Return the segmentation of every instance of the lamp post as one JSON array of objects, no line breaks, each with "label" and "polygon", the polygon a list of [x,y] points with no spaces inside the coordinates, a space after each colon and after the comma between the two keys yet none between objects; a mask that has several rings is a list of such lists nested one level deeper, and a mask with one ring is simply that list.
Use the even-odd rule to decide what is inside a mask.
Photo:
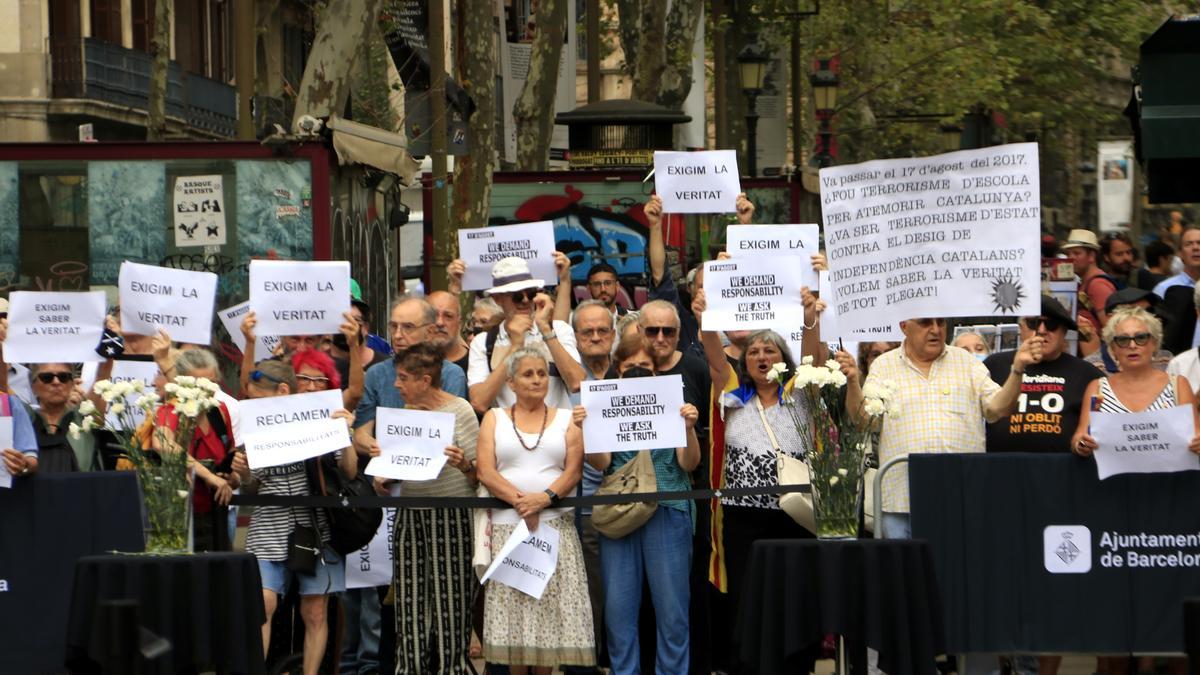
[{"label": "lamp post", "polygon": [[819,59],[818,64],[818,69],[810,75],[810,83],[813,90],[814,110],[819,123],[820,152],[816,158],[819,167],[829,166],[832,162],[832,135],[831,120],[835,110],[840,81],[838,75],[830,67],[831,59]]},{"label": "lamp post", "polygon": [[762,91],[770,56],[759,47],[757,36],[754,36],[748,44],[739,51],[736,59],[738,64],[741,87],[747,99],[747,112],[745,117],[747,126],[747,148],[749,176],[754,178],[757,173],[757,124],[759,116],[756,110],[756,100]]}]

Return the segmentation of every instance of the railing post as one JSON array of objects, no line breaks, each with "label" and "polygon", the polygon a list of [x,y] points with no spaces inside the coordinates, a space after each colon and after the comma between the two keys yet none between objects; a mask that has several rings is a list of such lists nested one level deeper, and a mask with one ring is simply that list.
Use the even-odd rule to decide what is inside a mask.
[{"label": "railing post", "polygon": [[908,456],[894,457],[881,466],[876,476],[873,487],[875,513],[875,517],[873,537],[878,539],[883,538],[882,534],[883,524],[882,517],[883,513],[882,482],[887,472],[893,467],[899,464],[908,462]]}]

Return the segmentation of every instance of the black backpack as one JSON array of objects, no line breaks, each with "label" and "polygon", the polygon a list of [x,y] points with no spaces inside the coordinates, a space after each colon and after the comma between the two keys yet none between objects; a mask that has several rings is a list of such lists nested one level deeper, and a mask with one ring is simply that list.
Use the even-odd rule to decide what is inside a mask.
[{"label": "black backpack", "polygon": [[[330,526],[330,545],[338,554],[345,556],[366,546],[374,537],[382,521],[382,509],[375,507],[336,507],[325,509]],[[310,485],[316,485],[316,495],[335,496],[341,499],[363,496],[374,496],[374,492],[369,478],[360,471],[353,480],[347,479],[333,455],[330,453],[317,458],[315,471],[310,470]],[[317,477],[312,480],[313,472]]]}]

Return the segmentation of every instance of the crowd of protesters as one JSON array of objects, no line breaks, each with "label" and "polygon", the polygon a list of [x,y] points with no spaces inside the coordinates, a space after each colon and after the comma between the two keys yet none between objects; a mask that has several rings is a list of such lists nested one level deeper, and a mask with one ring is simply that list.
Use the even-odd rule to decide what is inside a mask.
[{"label": "crowd of protesters", "polygon": [[[589,508],[565,508],[558,503],[565,496],[588,495],[636,453],[584,452],[579,392],[582,381],[678,374],[682,378],[687,445],[650,451],[660,491],[776,485],[776,451],[800,459],[811,444],[790,421],[773,365],[796,366],[787,341],[776,330],[703,332],[698,319],[706,307],[702,268],[677,277],[666,266],[660,200],[647,203],[649,302],[633,308],[614,267],[599,262],[587,273],[588,300],[575,303],[568,257],[556,253],[557,279],[536,279],[523,258],[503,258],[490,270],[494,284],[477,296],[462,293],[463,261],[449,264],[450,291],[398,298],[387,311],[388,340],[369,334],[372,308],[356,296],[337,335],[285,336],[274,354],[256,354],[256,316],[243,317],[244,359],[224,388],[248,399],[339,389],[353,444],[329,457],[350,477],[381,452],[374,432],[378,407],[450,412],[455,420],[445,468],[429,482],[374,481],[378,493],[436,497],[495,496],[512,507],[492,511],[487,546],[497,551],[519,523],[552,526],[561,536],[556,570],[540,600],[495,582],[481,590],[471,557],[480,543],[470,509],[400,509],[394,525],[394,568],[391,588],[345,589],[345,560],[330,548],[330,524],[322,511],[270,505],[253,510],[243,548],[258,557],[266,615],[264,650],[269,646],[271,617],[289,589],[299,592],[305,673],[316,673],[329,644],[328,599],[337,596],[344,606],[341,673],[377,673],[381,636],[390,632],[396,673],[467,673],[472,656],[514,673],[583,672],[739,672],[729,645],[751,544],[758,539],[812,536],[780,509],[778,496],[726,496],[712,502],[662,501],[646,524],[620,539],[596,532]],[[1000,352],[989,335],[966,328],[952,337],[945,317],[915,317],[900,323],[903,342],[860,342],[855,352],[833,350],[818,339],[823,300],[804,288],[804,356],[836,360],[847,377],[845,405],[853,411],[871,383],[890,381],[907,415],[885,421],[874,445],[879,463],[914,453],[1034,451],[1091,454],[1097,443],[1087,432],[1090,411],[1134,412],[1195,403],[1200,377],[1200,228],[1183,227],[1139,248],[1127,235],[1073,230],[1064,242],[1047,242],[1046,255],[1069,261],[1079,282],[1076,312],[1045,294],[1040,315],[1020,317],[1018,347]],[[0,414],[13,418],[13,447],[3,450],[4,467],[19,481],[40,473],[120,469],[102,431],[70,436],[86,410],[106,403],[83,388],[77,363],[0,364]],[[219,405],[201,419],[188,451],[195,469],[196,550],[231,550],[237,538],[230,507],[233,492],[299,496],[315,494],[306,462],[251,470],[241,449],[237,397],[221,392]],[[157,362],[159,387],[180,374],[222,381],[218,360],[206,347],[177,344],[164,334],[126,337],[124,358]],[[882,535],[911,537],[908,484],[903,467],[883,482]],[[312,575],[289,569],[286,550],[299,528],[311,531],[323,562]],[[144,422],[147,450],[172,452],[177,415],[165,404]],[[1025,407],[1038,396],[1054,396],[1055,420],[1025,424]],[[1103,672],[1124,673],[1131,665],[1116,657],[1100,663]],[[741,195],[736,218],[751,223],[755,206]],[[1059,659],[1042,655],[1038,672],[1056,673]],[[994,669],[995,654],[967,670]],[[394,622],[384,627],[380,612],[390,605]],[[100,366],[97,378],[112,372],[111,359]],[[805,262],[824,270],[822,254]]]}]

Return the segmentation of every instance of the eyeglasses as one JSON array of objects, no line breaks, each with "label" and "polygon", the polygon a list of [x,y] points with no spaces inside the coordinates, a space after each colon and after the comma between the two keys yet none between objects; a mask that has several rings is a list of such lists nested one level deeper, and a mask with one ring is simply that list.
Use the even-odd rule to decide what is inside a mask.
[{"label": "eyeglasses", "polygon": [[70,372],[41,372],[36,375],[39,382],[49,385],[56,380],[62,384],[66,384],[74,381],[74,374]]},{"label": "eyeglasses", "polygon": [[616,280],[608,279],[602,280],[591,280],[587,282],[589,286],[611,287],[615,287],[618,283]]},{"label": "eyeglasses", "polygon": [[669,338],[673,337],[677,334],[678,328],[673,326],[646,326],[641,330],[649,337],[655,337],[661,334],[663,336]]},{"label": "eyeglasses", "polygon": [[939,327],[944,327],[946,324],[946,319],[942,318],[936,318],[932,319],[928,318],[923,318],[921,319],[916,319],[915,321],[917,325],[923,328],[927,328],[935,325]]},{"label": "eyeglasses", "polygon": [[1058,319],[1050,317],[1028,317],[1021,320],[1028,330],[1037,331],[1040,325],[1045,325],[1046,330],[1053,333],[1065,325]]},{"label": "eyeglasses", "polygon": [[299,374],[297,374],[296,377],[298,381],[324,385],[330,382],[330,378],[322,376],[314,376]]},{"label": "eyeglasses", "polygon": [[518,303],[526,301],[530,301],[534,299],[541,289],[532,288],[530,289],[525,289],[508,293],[509,296],[514,303]]},{"label": "eyeglasses", "polygon": [[1151,333],[1147,332],[1140,332],[1132,335],[1118,335],[1113,337],[1113,341],[1115,345],[1122,348],[1126,348],[1133,344],[1140,346],[1146,345],[1152,337]]},{"label": "eyeglasses", "polygon": [[409,334],[418,329],[423,328],[429,325],[429,323],[414,324],[409,322],[401,323],[389,322],[389,327],[393,332],[397,330],[401,331],[406,334]]},{"label": "eyeglasses", "polygon": [[612,328],[600,327],[602,328],[590,328],[577,331],[578,335],[589,338],[594,337],[601,337],[606,336],[612,333]]},{"label": "eyeglasses", "polygon": [[250,373],[250,380],[258,384],[261,380],[265,379],[276,384],[285,384],[283,380],[270,375],[263,371],[259,370],[255,370]]}]

